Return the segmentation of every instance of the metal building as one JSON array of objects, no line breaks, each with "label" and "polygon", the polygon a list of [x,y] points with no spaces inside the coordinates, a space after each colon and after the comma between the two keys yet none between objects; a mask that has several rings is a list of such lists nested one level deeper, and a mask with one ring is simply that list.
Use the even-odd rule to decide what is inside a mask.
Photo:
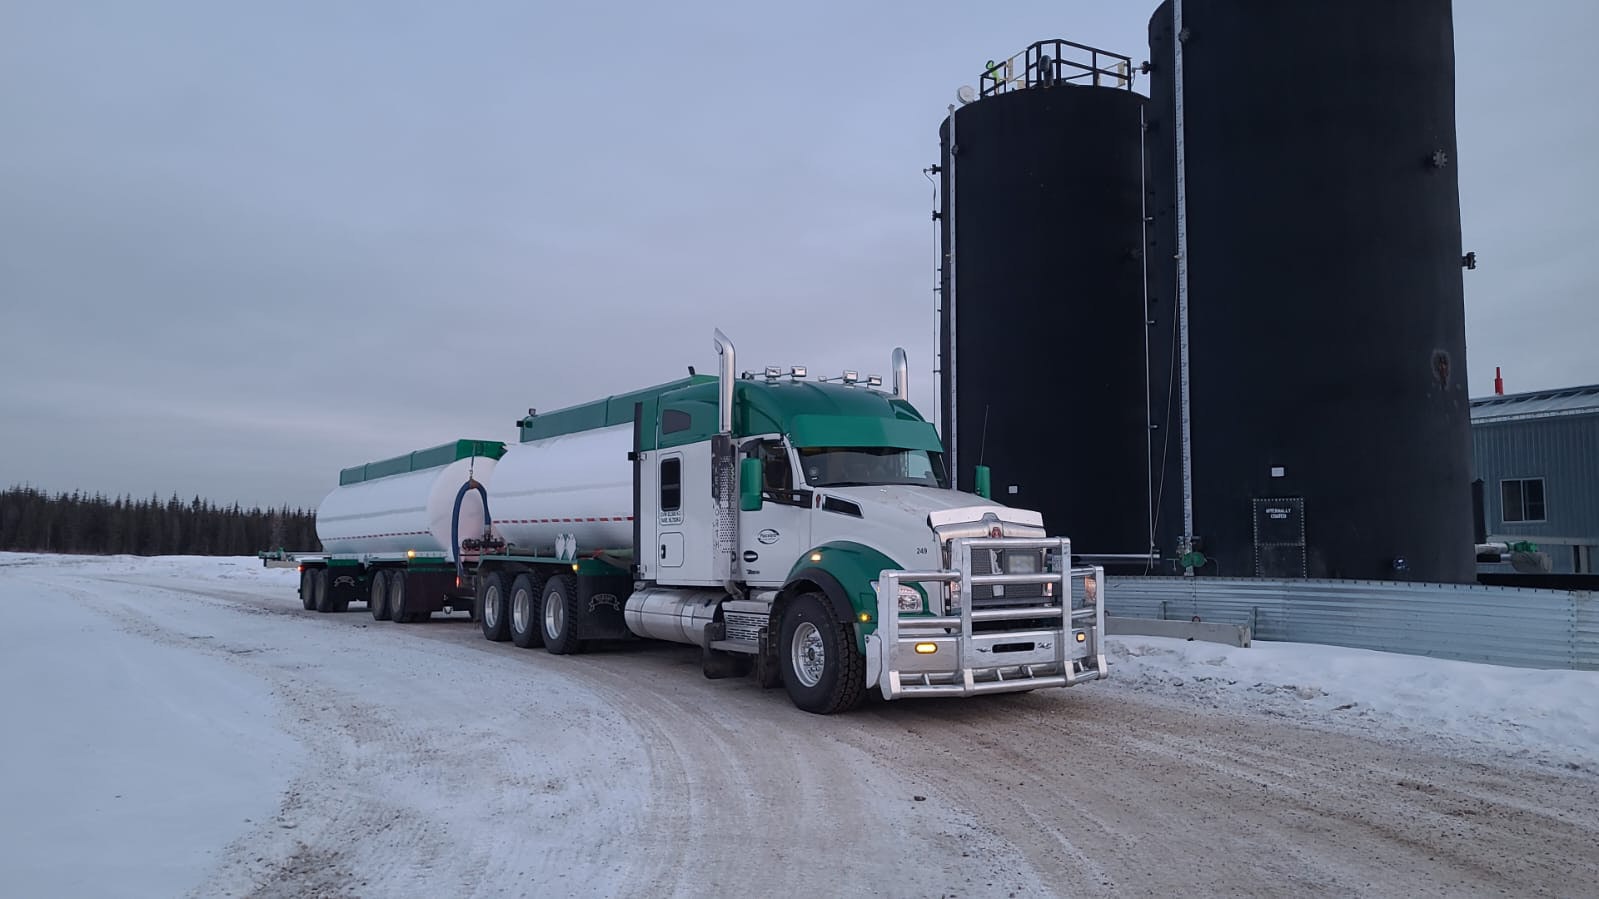
[{"label": "metal building", "polygon": [[1482,482],[1482,515],[1489,542],[1531,541],[1549,554],[1553,573],[1591,574],[1599,560],[1599,384],[1581,387],[1493,396],[1473,400],[1471,414],[1476,478]]}]

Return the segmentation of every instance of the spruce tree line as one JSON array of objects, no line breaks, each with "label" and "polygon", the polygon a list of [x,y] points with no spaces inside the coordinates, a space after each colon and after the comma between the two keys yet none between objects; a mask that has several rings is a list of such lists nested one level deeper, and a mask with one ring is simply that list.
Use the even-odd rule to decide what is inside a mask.
[{"label": "spruce tree line", "polygon": [[100,494],[60,493],[53,496],[30,486],[14,486],[0,493],[0,550],[11,551],[91,554],[169,555],[254,555],[258,550],[283,548],[292,551],[316,551],[320,549],[314,526],[314,512],[301,509],[220,507],[197,497],[186,503],[175,494],[163,503],[157,496],[136,500],[129,496],[109,499]]}]

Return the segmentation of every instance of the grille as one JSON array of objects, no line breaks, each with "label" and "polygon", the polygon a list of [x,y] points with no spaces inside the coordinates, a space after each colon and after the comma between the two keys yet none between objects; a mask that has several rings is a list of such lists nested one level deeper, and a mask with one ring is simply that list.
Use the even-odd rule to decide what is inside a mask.
[{"label": "grille", "polygon": [[[1046,600],[1043,584],[991,586],[972,586],[972,603],[974,608],[1026,605],[1037,604]],[[971,552],[971,571],[974,576],[1005,572],[1005,557],[1009,551],[985,550],[980,549]],[[1042,554],[1035,550],[1018,550],[1017,554],[1025,554],[1042,561]]]}]

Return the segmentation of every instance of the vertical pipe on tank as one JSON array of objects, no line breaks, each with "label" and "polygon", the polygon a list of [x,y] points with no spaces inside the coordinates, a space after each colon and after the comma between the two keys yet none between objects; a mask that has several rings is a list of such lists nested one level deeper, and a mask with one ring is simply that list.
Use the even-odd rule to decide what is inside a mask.
[{"label": "vertical pipe on tank", "polygon": [[1153,461],[1154,424],[1151,367],[1148,363],[1150,346],[1149,329],[1151,325],[1148,284],[1149,280],[1148,250],[1149,246],[1148,182],[1149,164],[1146,147],[1147,125],[1147,110],[1140,105],[1139,112],[1140,146],[1140,205],[1142,277],[1144,358],[1146,422],[1146,500],[1148,512],[1148,548],[1152,556],[1157,553],[1156,532],[1156,508]]},{"label": "vertical pipe on tank", "polygon": [[893,393],[896,398],[908,402],[908,359],[905,349],[896,346],[892,356],[893,382]]},{"label": "vertical pipe on tank", "polygon": [[[1173,0],[1174,94],[1174,135],[1175,139],[1177,255],[1180,374],[1181,459],[1183,487],[1183,544],[1184,556],[1190,551],[1193,534],[1193,492],[1190,412],[1187,239],[1186,222],[1186,183],[1184,138],[1183,49],[1185,37],[1183,30],[1182,0]],[[1184,575],[1194,574],[1192,566],[1185,566]]]},{"label": "vertical pipe on tank", "polygon": [[947,163],[949,182],[948,192],[949,216],[948,266],[949,270],[948,292],[944,299],[948,312],[948,331],[949,345],[948,358],[944,360],[949,370],[948,392],[949,410],[948,431],[946,435],[951,485],[959,489],[958,434],[957,328],[956,307],[957,285],[956,249],[957,231],[956,205],[958,193],[956,183],[956,158],[958,147],[956,141],[956,106],[952,103],[948,106],[949,120],[949,158]]}]

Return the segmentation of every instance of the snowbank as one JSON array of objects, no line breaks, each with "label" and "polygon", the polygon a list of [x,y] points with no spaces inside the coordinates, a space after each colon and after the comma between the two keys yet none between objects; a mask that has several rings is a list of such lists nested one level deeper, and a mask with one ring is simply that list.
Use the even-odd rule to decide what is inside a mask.
[{"label": "snowbank", "polygon": [[1599,671],[1523,669],[1312,644],[1255,642],[1250,649],[1154,637],[1113,637],[1106,642],[1112,668],[1110,684],[1175,696],[1221,708],[1250,709],[1307,720],[1388,732],[1394,735],[1431,734],[1599,772]]}]

